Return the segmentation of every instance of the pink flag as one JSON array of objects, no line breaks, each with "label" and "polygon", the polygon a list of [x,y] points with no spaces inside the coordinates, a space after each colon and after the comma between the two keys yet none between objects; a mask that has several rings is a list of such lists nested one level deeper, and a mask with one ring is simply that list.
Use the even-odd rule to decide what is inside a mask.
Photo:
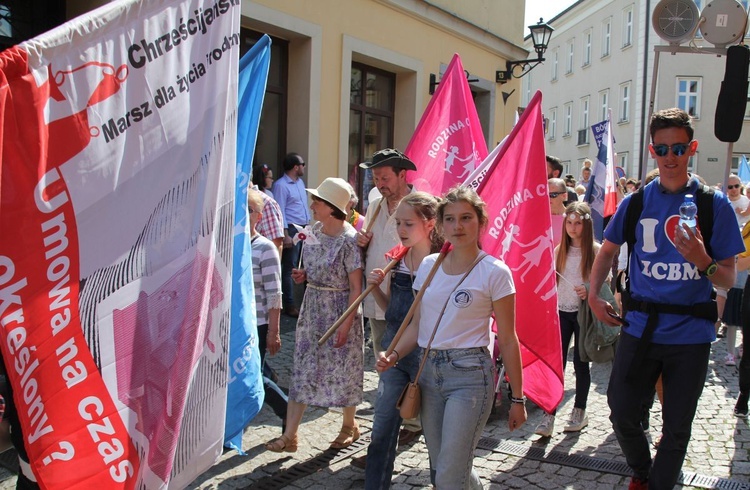
[{"label": "pink flag", "polygon": [[408,181],[418,189],[436,195],[440,195],[453,186],[462,183],[486,157],[488,153],[484,136],[473,99],[459,55],[455,54],[442,78],[434,95],[430,101],[404,153],[417,165],[417,171],[408,173]]},{"label": "pink flag", "polygon": [[516,290],[516,328],[521,346],[525,394],[548,413],[556,408],[563,396],[563,370],[553,253],[553,235],[551,225],[545,159],[545,151],[541,105],[541,92],[537,92],[507,139],[477,190],[486,203],[490,220],[482,244],[484,250],[505,262],[512,269]]}]

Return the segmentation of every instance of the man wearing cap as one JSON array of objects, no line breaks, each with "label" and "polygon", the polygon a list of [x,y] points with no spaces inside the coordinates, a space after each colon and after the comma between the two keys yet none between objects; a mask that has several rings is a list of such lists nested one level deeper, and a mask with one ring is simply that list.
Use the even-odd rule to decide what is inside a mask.
[{"label": "man wearing cap", "polygon": [[310,221],[310,215],[307,205],[307,200],[305,186],[301,178],[304,174],[305,161],[298,153],[288,153],[282,162],[284,173],[274,184],[272,190],[283,216],[284,231],[282,261],[282,296],[285,313],[290,316],[297,317],[299,312],[295,305],[293,293],[292,269],[297,267],[301,248],[301,243],[294,245],[292,239],[297,232],[295,225],[302,227],[306,226]]},{"label": "man wearing cap", "polygon": [[[374,200],[369,204],[365,221],[369,233],[359,232],[358,243],[366,252],[364,277],[376,268],[384,268],[387,264],[385,253],[400,243],[396,228],[394,213],[402,198],[415,190],[406,181],[407,170],[417,170],[416,165],[403,153],[395,149],[383,149],[373,154],[372,161],[359,164],[363,169],[372,169],[374,183],[382,197]],[[373,295],[368,295],[364,302],[364,315],[368,320],[375,357],[384,349],[381,343],[386,327],[384,311],[378,307]],[[402,430],[399,436],[399,444],[406,444],[419,435],[420,429],[418,426]],[[386,279],[380,286],[384,293],[390,289],[389,283]],[[374,216],[375,220],[370,227],[370,222]]]}]

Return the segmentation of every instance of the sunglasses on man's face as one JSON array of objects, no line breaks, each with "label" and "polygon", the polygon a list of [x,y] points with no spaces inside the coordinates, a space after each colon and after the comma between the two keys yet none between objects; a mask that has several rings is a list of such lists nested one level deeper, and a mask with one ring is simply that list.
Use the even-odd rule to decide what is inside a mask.
[{"label": "sunglasses on man's face", "polygon": [[553,199],[563,194],[567,194],[567,192],[549,192],[549,198]]},{"label": "sunglasses on man's face", "polygon": [[691,142],[686,143],[679,143],[671,145],[671,148],[669,145],[663,144],[652,145],[653,150],[655,155],[659,157],[663,157],[667,155],[670,149],[674,155],[678,157],[684,155],[688,150]]},{"label": "sunglasses on man's face", "polygon": [[731,190],[732,189],[736,189],[741,187],[741,184],[736,184],[732,185],[728,185],[727,188]]}]

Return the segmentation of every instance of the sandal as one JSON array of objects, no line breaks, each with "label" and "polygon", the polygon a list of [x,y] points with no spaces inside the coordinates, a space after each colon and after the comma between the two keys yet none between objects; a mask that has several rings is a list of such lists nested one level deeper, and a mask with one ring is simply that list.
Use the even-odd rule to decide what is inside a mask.
[{"label": "sandal", "polygon": [[360,438],[360,433],[359,426],[355,425],[354,427],[343,426],[337,438],[331,444],[330,448],[335,449],[343,449],[348,447]]},{"label": "sandal", "polygon": [[272,440],[268,442],[264,445],[266,449],[270,451],[279,453],[284,452],[296,452],[298,448],[298,442],[296,434],[292,439],[285,435],[283,435],[278,438]]}]

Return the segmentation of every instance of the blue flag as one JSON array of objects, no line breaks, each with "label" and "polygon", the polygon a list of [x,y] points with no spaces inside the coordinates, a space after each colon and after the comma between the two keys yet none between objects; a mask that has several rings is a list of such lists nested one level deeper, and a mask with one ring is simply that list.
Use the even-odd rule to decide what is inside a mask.
[{"label": "blue flag", "polygon": [[743,154],[740,159],[738,174],[739,178],[743,184],[747,184],[750,180],[750,166],[747,159],[745,155]]},{"label": "blue flag", "polygon": [[224,445],[242,452],[242,431],[261,409],[264,397],[257,333],[256,315],[252,271],[252,260],[247,207],[247,187],[251,179],[252,165],[270,62],[271,38],[265,35],[241,58],[239,65],[238,95],[237,176],[235,199],[235,214],[233,260],[233,277],[229,356],[229,374]]},{"label": "blue flag", "polygon": [[591,205],[594,233],[596,240],[601,242],[603,239],[604,219],[615,212],[617,205],[617,198],[614,165],[614,140],[611,128],[610,115],[607,119],[591,127],[598,147],[596,163],[593,165],[591,178],[583,200]]}]

